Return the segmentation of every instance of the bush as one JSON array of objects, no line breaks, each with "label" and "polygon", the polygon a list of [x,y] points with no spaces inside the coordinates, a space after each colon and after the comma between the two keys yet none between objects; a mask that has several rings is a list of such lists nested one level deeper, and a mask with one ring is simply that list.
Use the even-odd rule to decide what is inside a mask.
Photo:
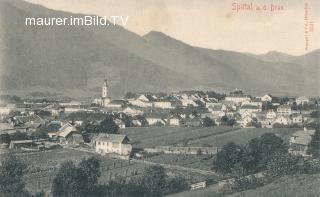
[{"label": "bush", "polygon": [[280,177],[286,175],[292,175],[300,173],[302,173],[305,171],[304,168],[303,158],[300,156],[290,155],[292,154],[276,153],[271,159],[267,166],[267,177],[272,179]]},{"label": "bush", "polygon": [[260,180],[254,176],[248,176],[246,177],[239,177],[235,178],[234,182],[235,183],[231,184],[231,192],[233,193],[247,190],[251,189],[255,189],[256,188],[264,185],[264,182],[261,180]]},{"label": "bush", "polygon": [[206,127],[214,127],[215,125],[215,121],[212,119],[208,117],[205,117],[203,120],[203,126]]}]

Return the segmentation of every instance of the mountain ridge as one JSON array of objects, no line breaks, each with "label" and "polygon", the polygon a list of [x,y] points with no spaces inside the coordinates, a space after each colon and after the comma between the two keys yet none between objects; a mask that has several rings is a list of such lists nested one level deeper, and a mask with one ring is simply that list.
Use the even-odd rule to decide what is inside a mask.
[{"label": "mountain ridge", "polygon": [[[25,27],[21,22],[26,17],[38,16],[45,17],[67,16],[71,14],[50,9],[18,0],[0,2],[1,15],[0,19],[1,29],[5,34],[0,36],[6,47],[0,51],[4,56],[3,66],[4,71],[1,84],[4,91],[10,90],[29,91],[39,88],[71,94],[78,91],[82,94],[91,95],[99,94],[98,89],[106,76],[111,82],[111,96],[120,97],[129,91],[135,92],[144,91],[176,91],[186,89],[210,89],[220,91],[227,91],[237,88],[241,88],[250,93],[257,94],[270,93],[275,94],[302,95],[320,95],[320,91],[313,80],[316,74],[320,74],[318,60],[320,50],[297,57],[295,55],[289,62],[267,61],[259,55],[248,54],[231,51],[207,49],[193,46],[171,37],[161,32],[152,31],[142,37],[119,26],[109,28],[87,27]],[[73,16],[82,16],[84,15],[72,13]],[[264,75],[258,75],[263,71]]]}]

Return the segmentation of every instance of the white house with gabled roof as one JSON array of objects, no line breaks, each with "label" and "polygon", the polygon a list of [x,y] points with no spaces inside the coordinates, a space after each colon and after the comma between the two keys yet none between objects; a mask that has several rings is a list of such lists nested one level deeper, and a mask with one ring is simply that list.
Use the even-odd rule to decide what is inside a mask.
[{"label": "white house with gabled roof", "polygon": [[129,139],[126,135],[114,134],[99,134],[97,138],[95,140],[95,149],[97,153],[104,154],[113,153],[124,156],[128,156],[130,155],[132,150],[132,146]]}]

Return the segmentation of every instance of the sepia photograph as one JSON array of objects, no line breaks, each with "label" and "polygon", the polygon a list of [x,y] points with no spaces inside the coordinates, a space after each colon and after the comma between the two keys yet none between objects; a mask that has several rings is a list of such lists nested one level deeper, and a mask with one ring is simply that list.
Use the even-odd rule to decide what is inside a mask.
[{"label": "sepia photograph", "polygon": [[320,7],[320,0],[75,0],[0,0],[0,197],[320,197],[320,188]]}]

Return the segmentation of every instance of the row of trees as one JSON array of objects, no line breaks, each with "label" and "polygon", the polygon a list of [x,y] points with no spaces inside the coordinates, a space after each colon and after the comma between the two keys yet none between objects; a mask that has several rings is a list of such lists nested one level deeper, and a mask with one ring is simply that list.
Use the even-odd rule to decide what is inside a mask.
[{"label": "row of trees", "polygon": [[[224,175],[232,176],[234,181],[231,184],[227,185],[222,192],[232,193],[255,188],[263,185],[286,175],[305,174],[320,173],[320,161],[319,157],[320,139],[320,133],[318,127],[309,147],[309,153],[312,153],[312,158],[304,158],[299,155],[293,155],[288,152],[288,147],[281,138],[271,133],[264,134],[260,137],[251,140],[245,145],[238,145],[234,143],[229,143],[225,145],[215,158],[213,168]],[[257,173],[264,175],[259,178],[256,177]]]},{"label": "row of trees", "polygon": [[[141,176],[135,177],[129,179],[123,178],[118,178],[109,182],[108,184],[100,184],[99,179],[101,175],[100,164],[100,160],[95,157],[91,157],[83,160],[77,165],[76,165],[71,161],[64,162],[60,167],[52,182],[52,193],[54,197],[151,197],[158,197],[188,189],[188,183],[183,177],[169,177],[163,167],[157,166],[148,167]],[[26,172],[27,165],[20,160],[13,154],[8,154],[2,161],[0,167],[0,197],[43,197],[45,193],[31,194],[25,189],[25,182],[23,177]]]},{"label": "row of trees", "polygon": [[213,168],[217,171],[223,174],[244,175],[259,172],[267,169],[268,164],[276,154],[286,154],[288,149],[286,145],[282,139],[274,134],[270,133],[266,133],[260,137],[252,139],[245,146],[238,145],[232,142],[225,145],[218,153],[215,158]]}]

